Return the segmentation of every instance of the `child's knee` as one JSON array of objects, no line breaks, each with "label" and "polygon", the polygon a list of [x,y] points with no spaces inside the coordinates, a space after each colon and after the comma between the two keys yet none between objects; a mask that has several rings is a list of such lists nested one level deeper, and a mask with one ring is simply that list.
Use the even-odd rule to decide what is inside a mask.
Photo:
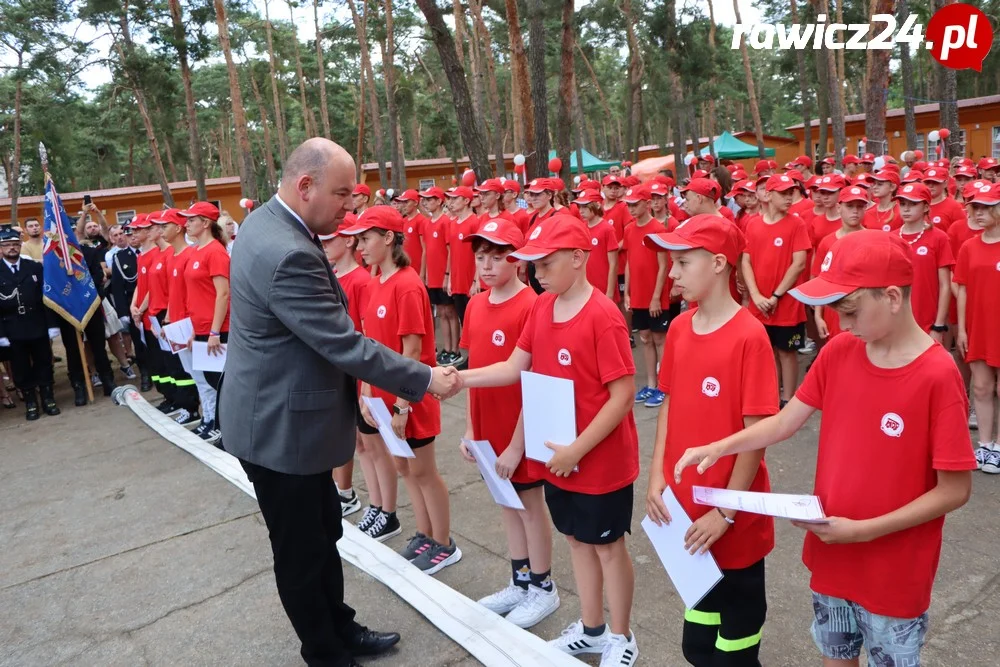
[{"label": "child's knee", "polygon": [[639,334],[640,341],[645,345],[651,345],[653,341],[651,333],[648,331],[640,331]]},{"label": "child's knee", "polygon": [[625,547],[624,538],[618,540],[609,544],[601,544],[593,546],[602,563],[609,563],[623,556],[628,557],[627,551]]}]

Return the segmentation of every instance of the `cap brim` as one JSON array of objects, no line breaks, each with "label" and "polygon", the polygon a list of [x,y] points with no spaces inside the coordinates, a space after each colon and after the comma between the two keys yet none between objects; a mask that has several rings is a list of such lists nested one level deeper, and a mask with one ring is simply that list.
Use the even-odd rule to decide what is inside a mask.
[{"label": "cap brim", "polygon": [[835,284],[822,277],[816,277],[788,291],[788,294],[797,300],[807,305],[816,306],[828,305],[845,297],[858,288]]},{"label": "cap brim", "polygon": [[465,242],[470,242],[476,237],[484,239],[497,246],[514,246],[511,242],[500,237],[483,232],[476,232],[467,236],[462,239]]},{"label": "cap brim", "polygon": [[200,214],[195,213],[191,213],[187,211],[178,211],[178,214],[184,217],[189,218],[199,216]]},{"label": "cap brim", "polygon": [[930,202],[922,198],[915,198],[910,196],[898,194],[894,196],[894,200],[905,200],[913,202],[924,203],[930,204]]},{"label": "cap brim", "polygon": [[373,225],[363,224],[355,224],[355,225],[345,228],[337,230],[336,234],[352,236],[355,235],[359,235],[368,230],[373,228]]},{"label": "cap brim", "polygon": [[1000,203],[1000,197],[992,198],[979,198],[973,197],[970,203],[979,204],[990,206]]},{"label": "cap brim", "polygon": [[693,244],[672,232],[667,233],[647,234],[643,240],[643,244],[648,248],[659,251],[662,250],[671,250],[678,251],[696,249],[702,247],[696,244]]},{"label": "cap brim", "polygon": [[511,253],[507,256],[507,260],[511,262],[519,260],[530,261],[536,261],[545,257],[557,251],[558,249],[545,248],[538,246],[533,246],[529,244]]}]

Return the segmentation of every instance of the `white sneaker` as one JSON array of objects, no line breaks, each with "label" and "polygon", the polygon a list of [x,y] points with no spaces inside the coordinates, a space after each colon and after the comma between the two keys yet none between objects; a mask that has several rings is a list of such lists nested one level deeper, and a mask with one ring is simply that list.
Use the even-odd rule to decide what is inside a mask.
[{"label": "white sneaker", "polygon": [[810,339],[806,338],[804,345],[797,352],[804,355],[812,353],[816,351],[816,343]]},{"label": "white sneaker", "polygon": [[595,637],[589,636],[584,633],[582,620],[578,620],[562,631],[560,637],[549,641],[549,645],[570,655],[589,654],[603,654],[605,646],[609,643],[611,634],[607,627],[602,635]]},{"label": "white sneaker", "polygon": [[994,444],[992,449],[987,452],[983,462],[981,470],[985,473],[992,474],[1000,474],[1000,449],[997,449],[997,445]]},{"label": "white sneaker", "polygon": [[523,602],[528,595],[528,591],[515,585],[512,580],[507,587],[490,595],[478,600],[478,604],[499,615],[506,614]]},{"label": "white sneaker", "polygon": [[609,633],[609,637],[608,641],[603,651],[601,660],[600,667],[632,667],[635,663],[638,657],[638,652],[637,645],[633,632],[629,638],[624,635]]},{"label": "white sneaker", "polygon": [[506,620],[519,627],[525,629],[531,628],[556,611],[560,605],[560,599],[556,587],[553,581],[551,591],[546,591],[540,587],[530,585],[526,598],[506,616]]},{"label": "white sneaker", "polygon": [[991,451],[991,449],[988,445],[984,445],[981,443],[975,450],[975,456],[977,464],[977,469],[982,470],[985,461],[988,455]]}]

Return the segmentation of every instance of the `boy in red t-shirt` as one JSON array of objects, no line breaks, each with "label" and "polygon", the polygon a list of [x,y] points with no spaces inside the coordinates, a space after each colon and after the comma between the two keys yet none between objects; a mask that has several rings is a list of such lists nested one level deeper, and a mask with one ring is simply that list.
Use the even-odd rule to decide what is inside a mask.
[{"label": "boy in red t-shirt", "polygon": [[976,464],[966,426],[967,400],[960,375],[948,352],[925,333],[914,320],[908,294],[913,281],[913,253],[899,235],[863,229],[834,243],[829,270],[792,291],[796,299],[837,308],[847,335],[837,336],[821,351],[793,400],[779,413],[722,440],[686,451],[674,467],[677,480],[685,467],[696,464],[703,474],[720,456],[761,449],[786,439],[800,429],[815,410],[821,410],[815,491],[828,515],[823,523],[792,523],[807,531],[802,560],[811,571],[814,617],[811,633],[827,664],[857,665],[862,646],[867,648],[869,665],[888,653],[899,664],[918,664],[928,625],[927,611],[941,550],[944,515],[967,503],[971,490],[971,472]]},{"label": "boy in red t-shirt", "polygon": [[642,346],[646,371],[646,384],[635,393],[634,401],[649,407],[660,407],[665,396],[657,388],[656,371],[666,332],[672,317],[679,312],[679,301],[674,308],[670,302],[671,283],[667,277],[669,271],[668,256],[650,249],[643,244],[644,238],[649,234],[664,232],[673,227],[669,220],[667,227],[650,215],[651,194],[647,186],[639,185],[628,190],[623,198],[635,223],[626,227],[622,247],[625,252],[626,258],[624,306],[632,315],[632,326],[637,329]]},{"label": "boy in red t-shirt", "polygon": [[[865,214],[865,209],[868,203],[867,194],[862,187],[851,186],[841,190],[838,199],[842,224],[841,230],[829,235],[820,241],[813,258],[810,275],[814,279],[829,267],[829,262],[832,258],[831,247],[843,236],[863,229],[862,225]],[[817,306],[812,310],[818,337],[817,341],[821,349],[828,339],[841,333],[838,314],[834,309]]]},{"label": "boy in red t-shirt", "polygon": [[811,218],[808,228],[809,235],[814,251],[822,239],[829,235],[838,231],[841,227],[840,213],[838,203],[840,191],[847,185],[842,175],[834,174],[828,176],[824,176],[816,181],[814,198],[823,209]]},{"label": "boy in red t-shirt", "polygon": [[[536,263],[536,277],[546,292],[538,298],[510,359],[484,368],[461,372],[466,387],[506,386],[517,382],[523,370],[573,380],[577,439],[569,445],[544,443],[555,452],[546,465],[529,462],[543,476],[546,501],[555,527],[568,540],[583,615],[550,644],[571,655],[601,653],[601,667],[632,667],[639,653],[629,626],[634,588],[634,573],[623,535],[630,530],[633,501],[633,484],[639,472],[637,434],[632,411],[634,366],[625,321],[613,303],[586,280],[586,264],[592,236],[583,222],[569,214],[558,214],[537,224],[524,247],[508,256],[508,261],[523,260]],[[605,625],[603,604],[605,592],[610,610],[610,629]]]},{"label": "boy in red t-shirt", "polygon": [[424,239],[427,218],[419,211],[420,198],[417,190],[407,189],[394,200],[398,205],[398,209],[406,221],[404,228],[404,249],[409,257],[413,268],[423,280],[425,280],[426,246]]},{"label": "boy in red t-shirt", "polygon": [[[487,440],[497,456],[496,471],[501,478],[510,480],[524,506],[524,511],[500,508],[511,560],[512,579],[506,588],[479,600],[480,604],[522,628],[532,627],[554,612],[560,604],[558,592],[551,578],[551,533],[540,477],[527,466],[523,428],[519,428],[521,415],[521,393],[520,382],[506,387],[470,389],[467,403],[465,439],[470,440]],[[506,261],[508,255],[523,244],[524,236],[514,222],[505,219],[487,221],[469,238],[475,251],[478,273],[489,289],[470,298],[461,346],[468,350],[469,369],[480,368],[508,359],[515,347],[536,300],[535,292],[519,280],[517,265]],[[475,461],[464,441],[460,447],[463,456],[471,462]]]},{"label": "boy in red t-shirt", "polygon": [[453,298],[446,289],[449,272],[449,246],[451,218],[443,212],[446,196],[442,188],[432,187],[420,193],[421,203],[428,216],[424,225],[424,241],[426,252],[426,260],[424,268],[424,277],[435,318],[438,322],[440,331],[440,350],[435,358],[440,366],[456,363],[461,359],[458,346],[460,334],[460,324],[454,305]]},{"label": "boy in red t-shirt", "polygon": [[599,193],[588,189],[575,200],[578,205],[581,219],[587,224],[592,236],[592,248],[587,264],[587,276],[590,283],[596,288],[604,292],[607,297],[617,302],[619,298],[617,287],[617,266],[619,254],[620,242],[615,235],[613,222],[603,217],[603,203]]},{"label": "boy in red t-shirt", "polygon": [[747,227],[747,247],[741,258],[743,276],[750,298],[749,311],[763,322],[776,354],[776,364],[780,373],[781,401],[782,406],[792,398],[798,379],[798,351],[804,343],[806,314],[802,304],[789,297],[787,291],[801,282],[811,244],[806,225],[798,216],[788,213],[792,199],[791,191],[798,185],[789,177],[784,175],[773,175],[766,181],[767,201],[761,216],[753,220]]},{"label": "boy in red t-shirt", "polygon": [[648,236],[646,244],[671,251],[672,261],[671,277],[685,300],[698,303],[698,309],[680,314],[669,326],[659,373],[659,387],[667,396],[658,416],[647,498],[647,513],[656,524],[672,520],[661,499],[668,480],[676,498],[694,522],[685,535],[685,547],[693,552],[710,550],[724,574],[722,581],[693,608],[686,611],[681,650],[692,665],[758,665],[761,632],[767,611],[764,558],[774,547],[773,518],[694,504],[691,487],[697,485],[769,493],[769,479],[762,452],[749,452],[728,459],[701,478],[690,472],[679,482],[672,481],[672,464],[691,446],[730,435],[778,411],[776,378],[769,340],[762,324],[732,298],[729,282],[745,243],[742,232],[720,216],[697,215],[672,232]]}]

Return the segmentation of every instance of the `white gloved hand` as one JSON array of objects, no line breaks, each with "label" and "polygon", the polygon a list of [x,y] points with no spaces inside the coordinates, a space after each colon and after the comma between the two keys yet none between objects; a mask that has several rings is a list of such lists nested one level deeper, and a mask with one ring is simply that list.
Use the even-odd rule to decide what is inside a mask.
[{"label": "white gloved hand", "polygon": [[55,327],[57,328],[50,328],[48,329],[48,333],[50,340],[55,338],[59,336],[61,332],[59,328]]},{"label": "white gloved hand", "polygon": [[126,329],[129,327],[132,321],[130,317],[126,316],[121,316],[119,320],[122,326]]},{"label": "white gloved hand", "polygon": [[8,338],[6,337],[0,337],[0,347],[10,347],[10,342]]}]

